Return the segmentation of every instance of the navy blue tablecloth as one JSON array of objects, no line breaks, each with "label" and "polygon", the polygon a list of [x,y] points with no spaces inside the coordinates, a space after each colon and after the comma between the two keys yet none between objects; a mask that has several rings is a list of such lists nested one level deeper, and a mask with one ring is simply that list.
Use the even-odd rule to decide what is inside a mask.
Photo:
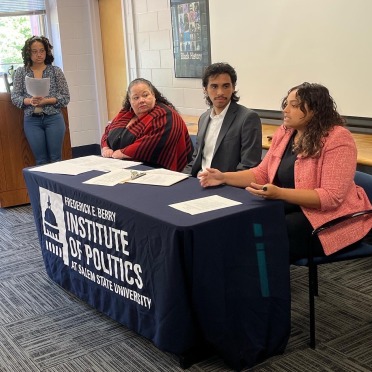
[{"label": "navy blue tablecloth", "polygon": [[[111,187],[83,184],[82,182],[101,173],[92,171],[76,176],[40,173],[25,169],[24,174],[33,210],[47,273],[55,282],[107,315],[150,340],[160,349],[180,355],[203,342],[210,344],[235,370],[250,366],[285,350],[290,331],[290,295],[288,247],[282,202],[259,199],[241,189],[225,186],[203,189],[195,178],[191,178],[168,187],[133,184],[122,184]],[[170,204],[212,195],[218,195],[243,203],[236,206],[192,216],[169,207]]]}]

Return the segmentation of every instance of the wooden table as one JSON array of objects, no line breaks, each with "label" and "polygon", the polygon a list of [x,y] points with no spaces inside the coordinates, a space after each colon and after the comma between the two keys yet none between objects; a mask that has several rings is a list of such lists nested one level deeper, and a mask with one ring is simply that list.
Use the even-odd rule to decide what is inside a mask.
[{"label": "wooden table", "polygon": [[[356,143],[357,148],[358,152],[357,163],[360,165],[368,166],[372,166],[372,134],[351,133]],[[262,123],[262,147],[265,151],[269,149],[271,143],[268,136],[272,136],[278,127],[278,125],[272,124],[268,124]],[[198,121],[198,117],[186,115],[182,115],[186,123],[189,130],[190,135],[196,135],[198,126],[197,125]]]}]

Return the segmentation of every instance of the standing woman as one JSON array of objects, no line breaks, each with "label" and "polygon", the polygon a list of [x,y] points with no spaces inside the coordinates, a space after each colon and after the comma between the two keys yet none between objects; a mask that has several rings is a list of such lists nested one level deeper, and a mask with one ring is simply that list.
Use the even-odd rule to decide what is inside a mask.
[{"label": "standing woman", "polygon": [[[26,40],[22,51],[22,55],[24,66],[19,67],[16,71],[14,77],[13,89],[11,94],[11,98],[14,105],[24,110],[24,131],[38,165],[62,160],[62,149],[65,131],[65,124],[61,108],[67,106],[70,100],[70,96],[68,86],[64,74],[60,68],[52,65],[54,58],[52,54],[52,46],[47,38],[43,36],[34,36]],[[34,97],[29,94],[26,89],[26,76],[33,78],[50,78],[50,87],[49,94],[44,97]]]}]

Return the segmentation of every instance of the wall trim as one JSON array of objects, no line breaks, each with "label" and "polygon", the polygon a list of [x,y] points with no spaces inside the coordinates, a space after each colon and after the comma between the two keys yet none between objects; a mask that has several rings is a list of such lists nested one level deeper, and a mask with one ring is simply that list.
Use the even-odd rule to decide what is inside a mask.
[{"label": "wall trim", "polygon": [[86,145],[74,147],[72,149],[72,158],[77,158],[85,156],[93,155],[97,155],[99,156],[101,155],[100,146],[99,144],[92,144],[90,145]]},{"label": "wall trim", "polygon": [[[342,116],[346,119],[347,125],[351,132],[368,133],[372,133],[372,118],[368,117],[346,116]],[[266,119],[264,123],[272,124],[276,124],[280,125],[282,121],[282,112],[274,110],[252,109],[257,112],[261,119]]]}]

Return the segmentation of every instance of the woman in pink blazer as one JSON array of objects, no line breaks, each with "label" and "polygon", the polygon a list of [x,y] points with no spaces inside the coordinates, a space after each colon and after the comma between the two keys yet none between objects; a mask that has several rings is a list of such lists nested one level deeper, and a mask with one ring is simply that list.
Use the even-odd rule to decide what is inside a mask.
[{"label": "woman in pink blazer", "polygon": [[[246,188],[250,193],[266,199],[279,199],[284,200],[291,261],[307,256],[308,247],[312,230],[337,217],[350,213],[372,208],[371,204],[364,190],[354,183],[357,160],[357,149],[351,134],[345,127],[345,121],[336,110],[336,106],[327,88],[319,84],[304,83],[290,89],[282,104],[284,121],[274,135],[270,149],[261,163],[257,167],[238,172],[223,172],[209,168],[198,176],[203,187],[214,186],[224,183],[229,185]],[[320,233],[315,249],[315,255],[329,255],[365,237],[372,229],[372,215],[349,220],[340,227],[328,229]]]}]

